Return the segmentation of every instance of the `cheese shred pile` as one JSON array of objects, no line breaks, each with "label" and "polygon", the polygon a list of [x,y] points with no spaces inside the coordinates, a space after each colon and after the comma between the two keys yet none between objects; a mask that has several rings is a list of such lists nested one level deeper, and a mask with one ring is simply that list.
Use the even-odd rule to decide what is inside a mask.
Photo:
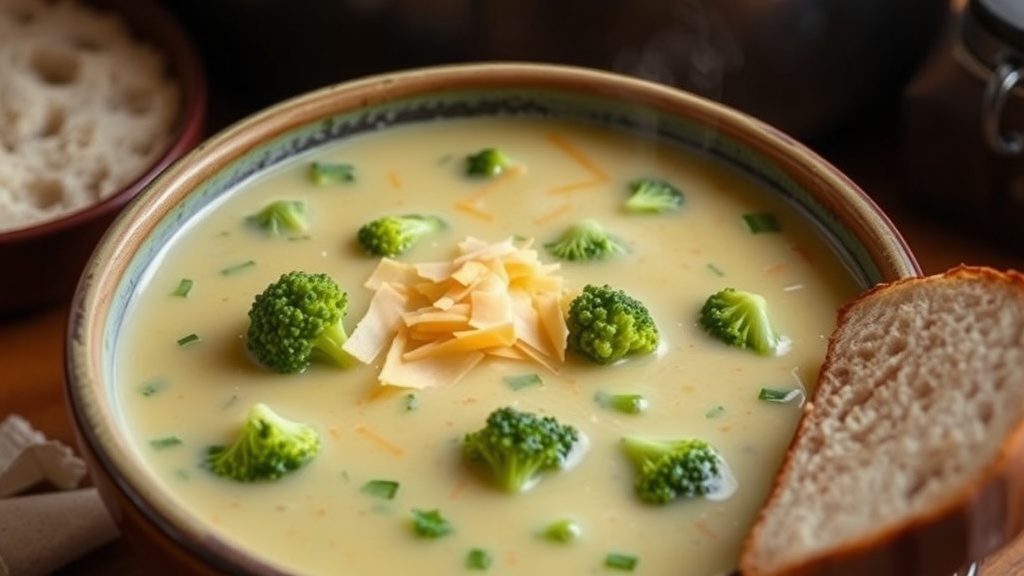
[{"label": "cheese shred pile", "polygon": [[382,384],[415,389],[442,387],[455,384],[487,356],[532,361],[556,373],[564,361],[568,331],[563,306],[563,277],[559,274],[560,264],[542,263],[528,242],[520,246],[512,237],[494,244],[470,237],[458,243],[458,253],[451,261],[407,263],[384,257],[364,285],[374,293],[364,317],[360,319],[344,346],[345,350],[363,363],[370,364],[381,354],[385,354],[379,377]]}]

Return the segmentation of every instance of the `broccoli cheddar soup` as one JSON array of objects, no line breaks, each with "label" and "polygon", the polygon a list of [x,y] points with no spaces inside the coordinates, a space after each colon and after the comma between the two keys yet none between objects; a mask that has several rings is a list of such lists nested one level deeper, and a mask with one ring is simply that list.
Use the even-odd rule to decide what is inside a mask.
[{"label": "broccoli cheddar soup", "polygon": [[[746,175],[701,155],[598,127],[540,118],[474,118],[410,124],[357,135],[314,150],[237,186],[176,235],[152,265],[128,308],[116,362],[119,403],[139,453],[177,505],[203,519],[212,532],[290,573],[363,575],[459,573],[717,575],[734,569],[741,541],[763,501],[821,363],[837,307],[861,289],[820,233],[789,205]],[[349,296],[343,326],[350,337],[377,342],[344,368],[315,356],[309,366],[293,374],[266,368],[249,351],[249,311],[257,294],[291,271],[327,274]],[[546,471],[521,491],[503,489],[482,463],[464,457],[465,435],[482,429],[489,415],[502,407],[555,419],[585,438],[563,469]],[[231,445],[256,404],[315,431],[321,442],[315,457],[276,478],[242,482],[216,473],[206,461],[209,447]],[[654,350],[598,363],[565,344],[570,302],[588,286],[610,286],[645,306],[658,331]],[[638,468],[623,449],[626,438],[653,440],[699,439],[717,452],[721,479],[710,493],[645,502],[636,486]],[[726,287],[763,295],[772,326],[786,346],[765,354],[729,345],[709,334],[698,319],[706,299]],[[406,250],[389,258],[370,254],[357,241],[358,229],[379,217],[410,215],[440,221]],[[488,294],[437,289],[469,252],[499,247],[515,261],[498,271],[486,257],[475,270],[488,273]],[[634,183],[647,179],[668,183],[682,194],[682,203],[662,211],[633,211],[624,207]],[[415,297],[440,302],[427,328],[410,329],[412,311],[391,307],[391,314],[367,314],[384,285],[404,303]],[[593,245],[557,246],[569,229],[582,223],[597,227],[616,248],[592,260]],[[305,229],[262,226],[257,214],[278,200],[300,207]],[[495,176],[468,176],[466,158],[490,147],[511,161]],[[538,297],[495,300],[493,286],[527,269]],[[455,346],[447,323],[464,327],[468,301],[478,332]],[[510,345],[516,328],[548,345]],[[336,179],[313,168],[344,164],[347,172]],[[422,535],[416,525],[440,521],[445,529]],[[571,523],[566,539],[545,532]],[[632,394],[631,410],[614,401]]]}]

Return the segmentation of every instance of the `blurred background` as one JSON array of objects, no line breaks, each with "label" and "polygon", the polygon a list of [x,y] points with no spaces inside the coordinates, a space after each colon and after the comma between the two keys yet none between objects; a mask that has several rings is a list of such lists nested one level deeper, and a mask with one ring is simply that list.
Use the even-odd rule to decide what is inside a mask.
[{"label": "blurred background", "polygon": [[368,74],[423,65],[476,60],[525,60],[567,63],[607,69],[672,84],[743,109],[796,136],[814,138],[840,127],[859,112],[897,95],[937,38],[948,17],[950,0],[594,0],[308,0],[301,2],[282,0],[179,0],[167,3],[198,41],[212,76],[241,106],[259,107],[312,88]]}]

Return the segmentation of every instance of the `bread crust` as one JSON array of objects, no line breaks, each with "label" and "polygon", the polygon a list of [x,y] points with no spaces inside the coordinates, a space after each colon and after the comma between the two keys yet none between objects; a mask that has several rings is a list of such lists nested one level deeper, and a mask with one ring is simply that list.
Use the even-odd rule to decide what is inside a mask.
[{"label": "bread crust", "polygon": [[[768,497],[741,549],[740,572],[745,576],[948,576],[971,562],[982,559],[1012,540],[1024,527],[1024,419],[1019,420],[1007,435],[995,457],[965,485],[925,513],[910,516],[889,528],[787,566],[771,569],[759,566],[754,555],[755,543],[762,537],[763,519],[776,504],[780,488],[793,480],[793,449],[799,437],[806,433],[809,418],[821,390],[820,386],[812,393]],[[1024,303],[1024,274],[1016,271],[999,271],[988,267],[960,265],[946,272],[927,277],[913,277],[875,286],[837,311],[837,326],[843,325],[857,306],[869,299],[885,295],[887,291],[923,282],[956,282],[970,280],[1004,284],[1019,292]],[[825,373],[836,360],[834,351],[835,337],[832,333],[820,374]]]}]

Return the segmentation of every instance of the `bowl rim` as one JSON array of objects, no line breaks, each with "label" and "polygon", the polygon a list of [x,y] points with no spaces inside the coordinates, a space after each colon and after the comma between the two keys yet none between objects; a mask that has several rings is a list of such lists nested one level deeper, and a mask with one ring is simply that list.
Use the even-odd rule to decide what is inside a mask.
[{"label": "bowl rim", "polygon": [[[130,11],[138,18],[146,18],[145,28],[157,30],[158,34],[139,34],[140,23],[133,18],[127,18],[111,7],[109,0],[87,0],[86,5],[106,13],[111,11],[120,18],[133,35],[137,35],[160,52],[164,59],[164,64],[172,70],[181,96],[181,103],[176,123],[164,151],[158,156],[132,180],[100,200],[77,209],[21,227],[0,231],[0,245],[24,242],[62,230],[71,229],[117,210],[124,206],[175,160],[191,149],[203,133],[206,121],[209,89],[203,61],[191,38],[169,10],[156,0],[130,0]],[[160,21],[159,25],[147,22]]]},{"label": "bowl rim", "polygon": [[180,547],[218,569],[277,573],[276,567],[216,539],[202,523],[177,509],[169,499],[152,498],[151,490],[136,484],[149,475],[121,434],[116,411],[103,380],[103,350],[112,336],[104,332],[113,304],[112,292],[123,285],[132,243],[142,241],[182,199],[209,177],[263,143],[331,116],[430,93],[435,89],[553,89],[575,94],[593,94],[695,121],[751,146],[788,174],[800,174],[815,186],[843,193],[842,203],[826,207],[842,215],[886,281],[922,273],[902,235],[871,198],[845,175],[799,141],[753,117],[703,97],[668,86],[612,72],[566,65],[526,62],[479,62],[433,66],[374,75],[325,87],[284,100],[227,126],[169,166],[115,220],[92,255],[72,300],[68,318],[65,348],[66,394],[80,443],[94,452],[96,466],[114,483],[116,489],[136,506],[147,521],[159,525]]}]

